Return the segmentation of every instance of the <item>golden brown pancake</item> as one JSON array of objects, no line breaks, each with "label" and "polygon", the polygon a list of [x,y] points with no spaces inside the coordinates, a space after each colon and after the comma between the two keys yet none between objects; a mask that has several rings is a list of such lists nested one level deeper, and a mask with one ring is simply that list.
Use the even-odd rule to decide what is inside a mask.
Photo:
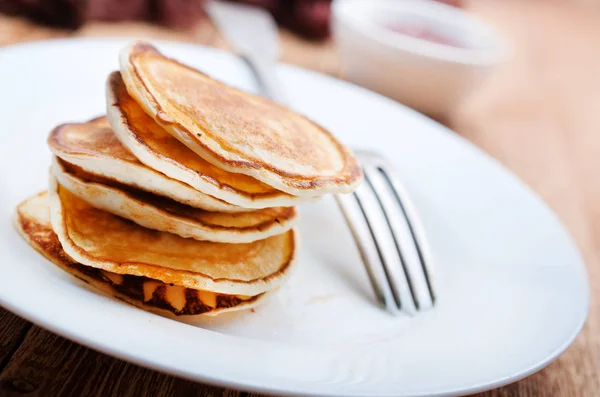
[{"label": "golden brown pancake", "polygon": [[128,93],[119,72],[112,72],[107,81],[107,116],[114,132],[121,142],[144,164],[170,177],[181,181],[207,194],[232,204],[247,208],[262,208],[278,206],[292,206],[302,199],[280,191],[249,176],[223,170],[206,161],[167,132],[150,117],[146,113]]},{"label": "golden brown pancake", "polygon": [[164,56],[151,45],[141,42],[136,42],[123,50],[120,57],[120,70],[128,92],[145,111],[150,116],[168,132],[204,159],[224,170],[248,175],[289,194],[305,197],[312,197],[328,193],[346,193],[355,190],[363,176],[358,163],[351,152],[330,133],[320,126],[287,108],[260,97],[223,84],[196,70]]},{"label": "golden brown pancake", "polygon": [[69,257],[64,251],[57,236],[52,229],[50,222],[47,194],[43,192],[24,201],[16,209],[15,226],[24,239],[35,249],[60,268],[105,293],[141,308],[158,314],[170,316],[195,315],[201,314],[212,315],[228,311],[245,309],[253,306],[260,302],[265,294],[254,296],[242,296],[218,294],[168,284],[145,277],[118,274],[80,264]]},{"label": "golden brown pancake", "polygon": [[110,128],[106,117],[101,117],[85,123],[74,123],[64,124],[54,129],[50,134],[47,141],[50,149],[55,155],[71,164],[76,165],[90,173],[104,177],[138,189],[145,190],[158,195],[167,197],[190,206],[205,209],[209,211],[238,212],[246,210],[200,192],[186,184],[171,178],[144,165],[127,149],[120,142]]},{"label": "golden brown pancake", "polygon": [[55,157],[52,166],[52,173],[61,185],[78,197],[94,207],[125,218],[147,228],[171,233],[187,238],[210,241],[232,243],[243,243],[255,241],[286,232],[292,227],[297,217],[297,210],[293,207],[276,207],[240,213],[232,213],[210,212],[188,206],[166,198],[118,184],[86,172]]},{"label": "golden brown pancake", "polygon": [[143,276],[184,287],[228,294],[257,295],[277,287],[287,278],[294,263],[297,249],[296,235],[293,229],[283,234],[250,243],[232,244],[201,241],[183,238],[169,233],[147,229],[135,223],[91,206],[62,187],[51,176],[49,190],[51,223],[66,253],[80,263],[120,274]]}]

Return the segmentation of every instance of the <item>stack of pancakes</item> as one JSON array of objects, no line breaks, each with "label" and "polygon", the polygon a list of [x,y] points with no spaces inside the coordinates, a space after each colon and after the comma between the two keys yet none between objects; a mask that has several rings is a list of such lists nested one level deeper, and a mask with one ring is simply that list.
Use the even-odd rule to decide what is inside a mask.
[{"label": "stack of pancakes", "polygon": [[297,257],[298,237],[293,227],[299,216],[295,205],[331,193],[346,193],[354,190],[364,177],[353,154],[324,129],[297,113],[260,97],[230,87],[163,55],[148,43],[136,42],[124,49],[120,56],[120,71],[109,74],[106,87],[107,115],[87,122],[60,125],[49,134],[48,145],[54,156],[50,169],[49,189],[21,203],[17,209],[16,226],[30,244],[60,267],[101,290],[135,305],[160,314],[177,315],[213,314],[250,307],[278,288],[289,276]]}]

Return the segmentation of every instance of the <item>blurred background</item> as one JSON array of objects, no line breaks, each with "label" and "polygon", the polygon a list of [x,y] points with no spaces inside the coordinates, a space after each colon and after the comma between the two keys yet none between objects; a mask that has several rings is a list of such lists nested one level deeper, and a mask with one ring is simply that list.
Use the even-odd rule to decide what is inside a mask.
[{"label": "blurred background", "polygon": [[[204,20],[206,16],[202,7],[208,0],[95,0],[91,1],[73,0],[3,0],[0,4],[0,13],[24,17],[41,24],[74,30],[85,24],[100,21],[145,21],[152,22],[174,29],[185,30],[193,27]],[[261,7],[269,11],[281,25],[305,37],[319,40],[327,38],[330,31],[331,0],[229,0],[231,1]],[[447,4],[460,5],[461,0],[439,0]]]},{"label": "blurred background", "polygon": [[[416,2],[404,0],[237,0],[264,8],[274,16],[280,28],[281,52],[279,60],[350,81],[387,96],[437,120],[488,153],[512,171],[542,197],[567,226],[586,260],[592,283],[592,306],[588,323],[574,345],[547,369],[490,396],[598,396],[600,359],[600,260],[600,132],[600,0],[423,0]],[[122,37],[175,40],[222,48],[229,46],[202,10],[206,0],[0,0],[0,46],[54,38],[77,37]]]},{"label": "blurred background", "polygon": [[[463,104],[510,64],[531,56],[551,62],[570,36],[577,35],[576,46],[584,46],[583,38],[592,46],[594,42],[594,33],[600,2],[591,0],[423,0],[418,2],[402,0],[224,0],[257,6],[269,12],[280,26],[281,60],[348,80],[383,94],[447,124],[454,123]],[[67,37],[105,37],[112,36],[183,41],[224,48],[229,48],[204,11],[208,0],[0,0],[0,46],[38,40]],[[554,48],[550,54],[544,54],[550,45]]]},{"label": "blurred background", "polygon": [[[356,13],[364,15],[364,10],[350,10],[350,16],[345,10],[344,0],[222,0],[232,3],[241,3],[262,8],[272,15],[279,26],[282,43],[281,60],[338,77],[342,77],[389,96],[432,116],[443,116],[447,109],[438,109],[440,104],[422,106],[434,100],[444,83],[440,77],[439,65],[421,63],[426,57],[416,64],[409,59],[415,52],[409,50],[404,65],[412,65],[410,70],[393,60],[389,63],[389,56],[396,57],[396,53],[385,54],[384,48],[365,54],[360,52],[372,46],[370,42],[361,42],[363,31],[350,21]],[[115,36],[150,39],[162,39],[191,42],[223,48],[229,47],[217,31],[204,10],[209,0],[0,0],[0,46],[37,40],[67,37],[98,37]],[[396,35],[421,39],[421,44],[433,43],[445,46],[464,46],[463,40],[450,37],[435,23],[429,27],[431,21],[423,20],[418,6],[412,16],[410,10],[398,10],[413,19],[403,24],[381,23],[381,27]],[[390,70],[403,88],[399,97],[394,88],[382,89],[388,84],[370,80],[374,68]],[[402,0],[349,0],[359,7],[378,5],[374,10],[385,12],[385,7],[408,3]],[[426,0],[421,3],[441,4],[459,9],[467,7],[463,0]],[[354,61],[366,57],[377,60],[368,71]],[[415,85],[413,75],[432,67],[439,68],[430,72]],[[456,102],[452,95],[441,93],[446,96],[445,103]],[[430,91],[432,86],[436,92],[430,92],[426,97],[414,91]],[[458,34],[474,37],[478,34],[466,31]],[[454,48],[459,52],[468,52],[467,48]],[[446,79],[455,77],[442,71]],[[431,12],[425,8],[425,15]],[[352,43],[359,43],[355,48]]]}]

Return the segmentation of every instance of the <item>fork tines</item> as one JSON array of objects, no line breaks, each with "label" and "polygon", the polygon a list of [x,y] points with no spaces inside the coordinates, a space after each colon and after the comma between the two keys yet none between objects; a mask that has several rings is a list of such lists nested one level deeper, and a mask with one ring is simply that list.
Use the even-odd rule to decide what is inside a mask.
[{"label": "fork tines", "polygon": [[337,195],[336,199],[349,226],[361,256],[378,301],[394,314],[405,312],[411,314],[433,307],[436,298],[430,273],[431,257],[421,222],[406,190],[394,173],[389,163],[378,154],[362,151],[354,151],[363,168],[365,180],[353,194]]}]

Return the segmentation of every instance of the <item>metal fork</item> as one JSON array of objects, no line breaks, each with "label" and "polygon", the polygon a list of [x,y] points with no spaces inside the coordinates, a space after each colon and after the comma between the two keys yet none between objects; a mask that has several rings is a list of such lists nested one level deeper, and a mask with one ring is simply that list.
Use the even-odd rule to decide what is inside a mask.
[{"label": "metal fork", "polygon": [[436,297],[430,271],[432,259],[421,221],[406,188],[402,185],[391,164],[378,153],[356,149],[355,153],[363,169],[365,180],[354,193],[335,196],[354,238],[378,301],[394,314],[403,311],[413,314],[418,311],[429,309],[435,304]]},{"label": "metal fork", "polygon": [[[413,314],[433,307],[436,299],[431,272],[432,259],[421,221],[409,195],[387,160],[375,152],[354,150],[364,172],[365,180],[354,193],[334,196],[351,231],[378,302],[394,315],[403,312]],[[207,4],[207,13],[235,50],[249,65],[265,96],[284,105],[288,103],[279,81],[275,70],[278,54],[278,31],[275,23],[268,13],[256,7],[225,3],[214,0]]]}]

